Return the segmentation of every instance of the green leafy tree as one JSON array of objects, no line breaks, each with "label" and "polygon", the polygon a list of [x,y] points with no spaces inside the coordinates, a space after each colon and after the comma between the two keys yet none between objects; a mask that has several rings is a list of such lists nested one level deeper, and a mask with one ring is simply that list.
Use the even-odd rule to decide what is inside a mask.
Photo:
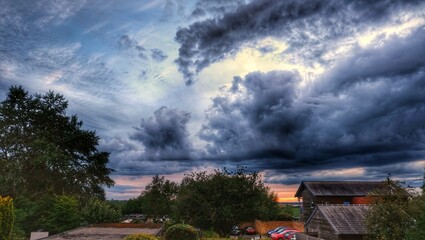
[{"label": "green leafy tree", "polygon": [[145,200],[141,197],[143,196],[139,196],[135,198],[131,198],[128,200],[126,202],[122,208],[122,213],[125,214],[139,214],[146,213],[146,209],[144,201]]},{"label": "green leafy tree", "polygon": [[0,195],[0,240],[8,240],[12,239],[12,235],[14,222],[14,209],[13,202],[12,198],[8,197],[1,197]]},{"label": "green leafy tree", "polygon": [[80,226],[81,220],[78,201],[75,197],[63,195],[54,197],[50,207],[47,211],[44,219],[42,219],[43,226],[50,232],[54,233],[58,233],[73,229]]},{"label": "green leafy tree", "polygon": [[[409,240],[425,240],[425,173],[422,179],[422,191],[420,195],[415,196],[412,200],[409,205],[410,205],[409,211],[411,215],[414,220],[414,223],[411,228],[409,228],[406,235],[406,239]],[[419,180],[421,179],[416,179]]]},{"label": "green leafy tree", "polygon": [[217,170],[209,174],[205,172],[192,173],[186,176],[182,181],[177,198],[177,209],[178,217],[188,223],[203,229],[212,229],[222,235],[227,234],[230,230],[232,226],[241,222],[257,219],[267,220],[276,219],[279,213],[279,207],[276,201],[276,195],[264,186],[257,172],[248,172],[244,167],[239,167],[235,172],[230,172],[226,170]]},{"label": "green leafy tree", "polygon": [[146,187],[144,191],[141,196],[141,200],[144,207],[145,212],[144,213],[155,217],[167,215],[171,214],[174,200],[178,191],[178,185],[172,181],[166,180],[164,176],[160,177],[157,175],[155,175],[150,183]]},{"label": "green leafy tree", "polygon": [[82,210],[82,217],[86,223],[92,224],[95,223],[110,223],[119,222],[121,218],[121,214],[120,210],[115,208],[110,204],[105,201],[97,199],[90,199],[85,205]]},{"label": "green leafy tree", "polygon": [[0,105],[0,192],[13,196],[26,196],[35,199],[48,195],[63,194],[77,195],[82,196],[104,198],[104,191],[102,186],[111,186],[115,183],[108,175],[113,171],[107,167],[109,154],[105,152],[99,152],[96,148],[99,140],[94,131],[82,130],[82,123],[75,115],[71,116],[66,115],[68,103],[63,96],[50,91],[43,95],[38,94],[30,95],[21,87],[11,86],[5,100]]},{"label": "green leafy tree", "polygon": [[410,207],[409,211],[411,216],[414,220],[413,224],[407,229],[406,234],[406,239],[409,240],[425,240],[425,196],[422,192],[422,195],[414,197],[410,203]]},{"label": "green leafy tree", "polygon": [[366,225],[370,234],[368,237],[369,239],[386,240],[399,240],[406,239],[406,231],[414,224],[414,220],[409,213],[409,203],[411,196],[406,190],[400,186],[400,183],[392,180],[388,177],[386,187],[377,192],[373,193],[376,201],[371,205],[365,220]]}]

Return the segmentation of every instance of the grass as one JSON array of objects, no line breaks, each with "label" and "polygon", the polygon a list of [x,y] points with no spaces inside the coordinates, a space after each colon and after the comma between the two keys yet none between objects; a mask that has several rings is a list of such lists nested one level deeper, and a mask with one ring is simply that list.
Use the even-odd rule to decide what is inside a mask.
[{"label": "grass", "polygon": [[300,208],[298,207],[293,207],[292,210],[292,216],[295,217],[300,217]]}]

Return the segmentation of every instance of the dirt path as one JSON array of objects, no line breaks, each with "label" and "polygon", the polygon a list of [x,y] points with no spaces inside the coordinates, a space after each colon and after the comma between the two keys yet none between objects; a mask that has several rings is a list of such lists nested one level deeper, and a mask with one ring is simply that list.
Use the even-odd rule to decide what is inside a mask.
[{"label": "dirt path", "polygon": [[146,233],[154,235],[160,229],[136,228],[112,228],[90,227],[83,227],[85,228],[80,228],[69,231],[48,237],[43,240],[60,240],[69,239],[90,240],[120,240],[124,239],[128,235],[139,233]]}]

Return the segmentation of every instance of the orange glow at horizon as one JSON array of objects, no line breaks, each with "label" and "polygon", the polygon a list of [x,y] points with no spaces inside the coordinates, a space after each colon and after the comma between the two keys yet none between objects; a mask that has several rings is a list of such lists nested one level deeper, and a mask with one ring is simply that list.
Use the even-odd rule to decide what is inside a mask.
[{"label": "orange glow at horizon", "polygon": [[299,184],[290,185],[278,184],[270,184],[266,183],[265,185],[271,188],[269,189],[274,192],[277,196],[278,202],[298,202],[298,198],[294,197],[295,194],[299,186]]},{"label": "orange glow at horizon", "polygon": [[[107,192],[108,196],[107,195],[108,199],[115,199],[126,200],[137,197],[145,190],[145,186],[151,182],[153,176],[116,176],[113,178],[116,182],[115,187],[128,187],[124,192]],[[295,198],[294,196],[300,184],[287,185],[281,184],[273,184],[265,183],[266,186],[270,188],[270,190],[276,194],[278,202],[298,202],[298,198]],[[178,173],[174,174],[164,175],[166,179],[179,183],[184,178],[184,174]]]}]

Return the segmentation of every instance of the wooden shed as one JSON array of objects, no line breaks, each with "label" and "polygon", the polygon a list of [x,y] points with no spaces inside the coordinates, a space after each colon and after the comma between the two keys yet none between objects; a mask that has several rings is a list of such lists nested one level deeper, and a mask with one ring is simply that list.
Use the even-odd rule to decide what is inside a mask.
[{"label": "wooden shed", "polygon": [[376,192],[385,187],[385,182],[377,181],[371,182],[373,181],[303,181],[300,185],[295,195],[297,197],[301,200],[302,198],[302,212],[300,215],[300,220],[305,222],[311,216],[317,204],[343,204],[347,205],[354,204],[370,204],[373,200],[372,193]]},{"label": "wooden shed", "polygon": [[328,240],[359,240],[364,239],[367,234],[367,229],[364,222],[369,206],[367,205],[318,205],[311,216],[306,222],[305,227],[305,233],[309,235],[314,236]]}]

